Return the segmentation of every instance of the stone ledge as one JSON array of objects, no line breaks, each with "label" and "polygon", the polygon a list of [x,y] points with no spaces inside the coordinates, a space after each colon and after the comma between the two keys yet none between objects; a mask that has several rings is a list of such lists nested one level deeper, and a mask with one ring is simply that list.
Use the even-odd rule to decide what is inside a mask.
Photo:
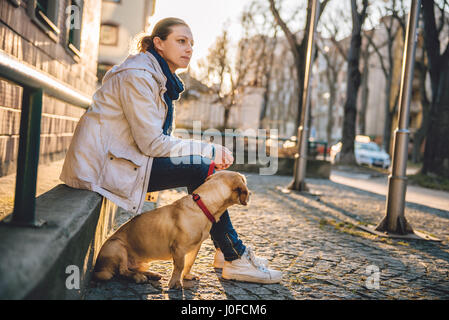
[{"label": "stone ledge", "polygon": [[[46,225],[41,228],[26,228],[0,224],[0,299],[81,299],[90,278],[91,271],[96,257],[101,246],[113,228],[116,213],[120,208],[108,200],[103,198],[97,193],[85,190],[76,189],[60,184],[36,199],[36,217],[46,221]],[[78,266],[80,273],[80,289],[67,289],[66,282],[68,275],[65,268],[70,265]]]}]

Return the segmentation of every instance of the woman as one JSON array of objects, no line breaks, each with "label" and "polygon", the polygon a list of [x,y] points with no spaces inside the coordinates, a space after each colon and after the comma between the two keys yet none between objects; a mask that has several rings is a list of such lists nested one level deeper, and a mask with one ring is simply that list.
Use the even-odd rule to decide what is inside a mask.
[{"label": "woman", "polygon": [[[79,121],[66,157],[60,179],[71,187],[93,190],[125,209],[134,213],[140,213],[146,193],[178,187],[187,187],[189,194],[205,181],[211,162],[215,161],[215,170],[227,169],[233,162],[232,153],[225,147],[200,141],[177,138],[171,135],[174,123],[174,107],[172,102],[178,99],[183,89],[183,84],[174,72],[180,68],[187,68],[192,54],[193,38],[189,27],[184,21],[176,18],[166,18],[157,23],[151,35],[143,37],[138,44],[139,53],[128,57],[122,64],[115,66],[105,75],[102,85],[94,95],[92,105]],[[232,225],[227,210],[218,222],[213,225],[210,234],[217,251],[215,255],[214,266],[223,268],[222,278],[261,283],[276,283],[281,281],[281,272],[266,268],[266,260],[255,257],[251,250],[242,243]]]}]

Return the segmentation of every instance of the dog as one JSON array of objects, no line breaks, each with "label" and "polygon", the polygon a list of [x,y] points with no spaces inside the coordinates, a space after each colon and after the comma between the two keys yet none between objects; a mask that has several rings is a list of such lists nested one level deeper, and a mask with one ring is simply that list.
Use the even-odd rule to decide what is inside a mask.
[{"label": "dog", "polygon": [[148,270],[149,261],[173,259],[173,269],[168,288],[182,289],[183,280],[199,280],[190,272],[202,243],[209,235],[213,219],[218,221],[226,209],[235,204],[248,205],[250,193],[245,176],[236,172],[223,170],[210,175],[192,194],[198,194],[203,203],[213,217],[209,219],[190,194],[185,196],[171,204],[141,214],[133,218],[117,230],[103,245],[98,255],[94,270],[94,278],[101,281],[107,281],[117,274],[133,280],[137,283],[143,283],[151,279],[159,280],[162,276]]}]

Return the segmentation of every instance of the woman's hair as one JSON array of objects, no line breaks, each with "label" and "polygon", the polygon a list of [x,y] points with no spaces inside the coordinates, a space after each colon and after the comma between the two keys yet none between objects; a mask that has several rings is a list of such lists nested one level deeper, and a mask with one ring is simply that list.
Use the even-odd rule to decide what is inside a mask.
[{"label": "woman's hair", "polygon": [[148,33],[141,33],[136,36],[134,40],[135,45],[132,46],[135,53],[139,53],[147,51],[154,48],[153,38],[158,37],[162,40],[166,40],[168,36],[172,31],[171,27],[178,25],[183,25],[188,27],[187,23],[181,19],[177,18],[171,17],[169,18],[165,18],[157,22],[150,36]]}]

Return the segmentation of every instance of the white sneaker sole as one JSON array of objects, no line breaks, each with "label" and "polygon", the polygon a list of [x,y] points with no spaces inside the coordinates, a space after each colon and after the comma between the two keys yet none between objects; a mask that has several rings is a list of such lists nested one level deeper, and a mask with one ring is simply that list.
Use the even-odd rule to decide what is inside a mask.
[{"label": "white sneaker sole", "polygon": [[[214,259],[213,267],[217,269],[223,269],[224,265],[224,260],[220,262],[215,260]],[[260,258],[261,262],[260,262],[263,266],[268,267],[268,263],[269,264],[267,259],[263,258]]]},{"label": "white sneaker sole", "polygon": [[232,280],[245,282],[256,283],[267,284],[271,284],[280,283],[282,279],[263,279],[255,277],[253,277],[249,275],[243,275],[239,274],[229,275],[222,273],[222,278],[226,279],[227,280]]}]

